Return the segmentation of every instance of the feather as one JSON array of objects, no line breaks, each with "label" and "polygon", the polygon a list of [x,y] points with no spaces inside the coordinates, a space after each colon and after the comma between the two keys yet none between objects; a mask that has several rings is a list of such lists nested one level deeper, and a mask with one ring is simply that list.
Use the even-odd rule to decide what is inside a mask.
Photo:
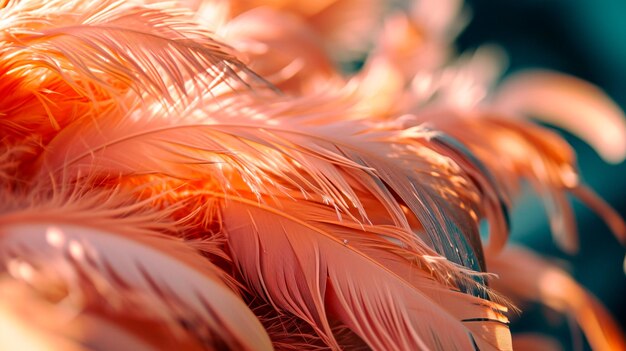
[{"label": "feather", "polygon": [[96,287],[96,302],[101,304],[104,298],[108,306],[123,306],[132,290],[144,295],[141,301],[151,301],[154,305],[150,312],[164,323],[174,326],[180,323],[187,323],[191,335],[199,338],[196,342],[227,346],[233,349],[255,350],[272,348],[270,340],[258,320],[232,289],[232,284],[218,268],[181,241],[149,228],[166,228],[167,223],[144,209],[142,203],[125,204],[108,195],[91,191],[81,195],[79,191],[68,197],[59,195],[50,203],[40,202],[32,207],[5,211],[0,215],[0,257],[8,270],[15,261],[24,262],[34,266],[57,267],[57,274],[65,274],[69,286],[76,284]]},{"label": "feather", "polygon": [[343,81],[329,59],[317,34],[303,21],[295,16],[282,13],[265,7],[250,10],[234,18],[223,30],[227,41],[248,57],[250,68],[277,86],[281,91],[296,95],[311,94],[329,86],[336,81]]},{"label": "feather", "polygon": [[[505,191],[492,173],[470,150],[457,140],[443,133],[441,133],[431,139],[431,146],[440,153],[449,157],[466,173],[468,177],[476,186],[480,194],[480,205],[472,208],[480,217],[485,217],[489,224],[489,243],[486,245],[488,250],[498,251],[507,243],[510,226],[508,208],[510,201],[507,197]],[[483,245],[480,241],[471,245],[479,248]],[[480,266],[485,270],[485,264],[483,261]]]},{"label": "feather", "polygon": [[[415,349],[434,348],[440,343],[444,349],[471,348],[473,338],[470,331],[446,311],[445,301],[441,306],[434,302],[435,294],[466,296],[466,300],[451,308],[463,314],[463,319],[469,321],[486,321],[476,328],[475,339],[482,349],[507,349],[508,328],[501,319],[492,320],[504,329],[487,327],[496,314],[485,300],[481,308],[471,301],[476,298],[442,287],[436,290],[433,278],[419,284],[409,282],[388,268],[388,261],[380,262],[353,246],[351,238],[366,234],[357,224],[355,229],[345,225],[342,230],[351,234],[350,238],[342,239],[342,231],[303,219],[302,216],[315,216],[316,206],[289,201],[278,206],[267,206],[250,199],[228,196],[225,200],[223,212],[224,227],[228,237],[231,251],[249,286],[275,306],[294,314],[311,324],[331,347],[336,347],[328,320],[329,312],[348,326],[374,349]],[[440,339],[433,330],[447,324],[448,335]],[[318,211],[327,210],[323,213],[326,221],[334,221],[332,212],[322,206]],[[431,297],[418,290],[415,286],[431,286]],[[496,331],[503,334],[491,335],[480,330]],[[394,244],[381,237],[379,243]],[[413,271],[408,267],[403,274]],[[476,313],[472,319],[466,315]],[[456,300],[443,298],[442,301]]]},{"label": "feather", "polygon": [[[488,114],[474,117],[452,111],[435,109],[417,117],[417,121],[428,120],[433,127],[440,129],[462,143],[489,171],[494,178],[491,182],[496,195],[491,195],[491,199],[500,198],[499,204],[510,206],[523,181],[528,181],[542,197],[550,217],[550,225],[556,241],[560,247],[571,253],[578,251],[576,227],[570,205],[566,197],[567,193],[581,184],[577,170],[575,155],[570,146],[554,133],[524,121],[511,120]],[[505,241],[506,235],[496,235],[499,245],[487,248],[497,251]],[[496,217],[490,224],[495,224],[502,228],[496,232],[503,233],[504,222],[497,219],[504,216]],[[486,207],[496,209],[498,202],[493,201]]]},{"label": "feather", "polygon": [[[131,81],[139,85],[138,91],[154,93],[157,98],[168,98],[170,84],[179,89],[182,95],[189,94],[185,89],[186,80],[208,73],[210,78],[225,81],[229,79],[243,83],[237,72],[259,79],[240,62],[230,47],[213,39],[211,34],[201,29],[180,11],[126,5],[118,1],[95,2],[87,0],[74,2],[73,8],[58,10],[57,0],[48,3],[49,7],[57,10],[47,14],[49,19],[44,22],[29,22],[35,11],[22,14],[24,7],[40,2],[32,0],[17,3],[4,12],[4,17],[10,18],[10,28],[3,34],[10,43],[20,44],[17,48],[4,48],[12,57],[19,56],[21,48],[27,54],[38,54],[46,62],[53,63],[54,59],[66,60],[75,73],[79,73],[95,82],[104,83],[103,77],[118,83]],[[90,10],[75,13],[79,9]],[[50,65],[56,67],[59,63]]]},{"label": "feather", "polygon": [[419,221],[438,252],[455,262],[480,271],[482,249],[478,242],[477,217],[461,207],[464,201],[476,201],[476,195],[464,196],[477,192],[452,160],[428,148],[428,141],[418,143],[414,140],[430,135],[416,128],[404,131],[378,131],[367,123],[341,122],[319,124],[314,107],[306,104],[302,107],[289,102],[245,115],[224,107],[219,112],[192,114],[190,118],[173,119],[155,118],[140,114],[131,118],[103,117],[96,123],[85,121],[65,130],[51,143],[41,159],[40,177],[72,169],[107,174],[163,174],[183,179],[203,179],[218,183],[223,191],[237,186],[231,183],[237,176],[247,185],[247,189],[260,194],[268,185],[277,189],[287,186],[308,193],[321,195],[326,201],[345,213],[355,207],[367,221],[367,215],[354,191],[356,186],[372,194],[390,214],[396,224],[407,227],[407,220],[395,197],[399,198]]},{"label": "feather", "polygon": [[569,276],[566,272],[530,251],[519,247],[511,247],[497,256],[488,257],[491,269],[502,278],[494,281],[494,288],[508,296],[527,301],[539,302],[557,311],[571,315],[581,327],[593,349],[602,350],[621,350],[626,349],[626,341],[617,323],[599,301]]},{"label": "feather", "polygon": [[[271,9],[255,9],[257,1],[182,0],[159,4],[154,0],[0,0],[0,303],[0,348],[15,348],[14,343],[26,339],[19,347],[73,349],[297,350],[306,349],[394,350],[411,349],[511,350],[507,313],[511,305],[491,289],[478,224],[490,222],[488,256],[503,277],[501,287],[513,296],[540,301],[576,317],[594,348],[624,348],[623,335],[606,311],[563,272],[525,254],[511,253],[512,261],[494,255],[508,240],[507,210],[521,182],[528,179],[544,196],[557,242],[571,252],[576,249],[575,222],[566,196],[569,191],[601,214],[623,242],[626,228],[620,217],[580,182],[573,150],[555,134],[524,121],[501,117],[535,112],[563,125],[565,109],[546,104],[546,96],[560,102],[573,98],[589,113],[607,115],[592,130],[608,125],[618,129],[612,137],[623,137],[623,115],[596,89],[570,78],[538,74],[525,81],[513,80],[492,103],[485,97],[499,65],[482,52],[449,66],[449,43],[459,26],[460,0],[422,1],[408,14],[388,22],[361,75],[345,79],[334,68],[328,52],[341,58],[362,49],[376,21],[380,0],[271,1]],[[566,123],[613,161],[626,154],[623,142],[597,139],[574,122]],[[503,116],[475,108],[479,103],[503,109]],[[252,68],[288,92],[282,96]],[[239,16],[228,24],[228,11]],[[191,13],[181,7],[213,13]],[[229,45],[215,39],[222,34]],[[511,282],[520,278],[524,288]]]},{"label": "feather", "polygon": [[[87,114],[98,115],[94,110],[106,113],[111,104],[127,109],[136,103],[137,97],[159,101],[167,108],[180,100],[190,100],[209,89],[215,94],[243,87],[247,89],[253,85],[268,87],[266,83],[237,58],[233,49],[213,39],[211,35],[192,23],[191,19],[177,11],[130,6],[118,1],[75,1],[68,3],[58,0],[48,2],[40,10],[41,1],[31,0],[11,3],[0,15],[0,38],[3,44],[0,54],[0,71],[4,76],[0,84],[0,91],[7,92],[17,89],[18,94],[0,104],[1,123],[18,131],[38,129],[40,123],[56,131],[74,120]],[[135,98],[129,97],[128,90],[136,92]],[[39,13],[45,20],[34,20]],[[45,123],[39,119],[50,120]]]},{"label": "feather", "polygon": [[505,111],[526,115],[550,123],[568,130],[583,139],[590,145],[607,161],[617,163],[623,160],[626,156],[626,117],[619,107],[603,92],[598,88],[589,83],[573,77],[558,73],[542,71],[527,71],[507,79],[499,89],[495,99],[495,106]]},{"label": "feather", "polygon": [[[519,187],[522,180],[528,180],[542,197],[549,216],[551,229],[557,244],[567,252],[574,253],[578,251],[578,236],[573,210],[567,198],[568,192],[577,197],[604,219],[618,239],[623,243],[626,239],[626,226],[620,216],[608,205],[583,184],[578,173],[575,155],[572,149],[556,134],[525,122],[505,119],[489,115],[478,118],[470,118],[450,113],[436,120],[431,117],[431,124],[464,143],[473,155],[484,163],[489,172],[481,172],[482,176],[491,173],[496,177],[492,182],[495,193],[491,198],[501,196],[500,203],[509,206]],[[496,208],[497,202],[493,202],[486,208]],[[504,243],[505,235],[500,235],[500,244]],[[490,222],[497,223],[499,218],[506,218],[506,214]],[[454,150],[463,150],[461,146]],[[489,246],[489,250],[497,248]]]}]

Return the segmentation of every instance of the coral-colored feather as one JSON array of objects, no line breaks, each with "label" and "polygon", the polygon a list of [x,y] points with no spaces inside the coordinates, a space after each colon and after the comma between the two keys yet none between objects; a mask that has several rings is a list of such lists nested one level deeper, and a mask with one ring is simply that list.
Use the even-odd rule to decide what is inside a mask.
[{"label": "coral-colored feather", "polygon": [[[626,231],[622,218],[581,183],[573,150],[557,135],[516,116],[536,113],[575,130],[609,160],[621,160],[624,140],[598,140],[598,131],[610,126],[617,139],[626,135],[621,113],[599,90],[573,78],[544,73],[512,79],[495,95],[489,91],[499,65],[492,49],[454,60],[449,44],[462,23],[460,1],[424,1],[387,19],[377,41],[372,41],[380,1],[333,0],[317,2],[276,0],[261,10],[254,1],[219,1],[8,0],[0,2],[0,348],[83,350],[87,349],[284,350],[352,349],[357,350],[509,350],[516,345],[509,330],[509,310],[516,310],[501,292],[521,300],[534,300],[576,317],[593,347],[622,348],[625,339],[606,311],[560,269],[548,270],[576,296],[545,288],[536,278],[550,265],[528,253],[502,250],[508,240],[509,212],[523,181],[528,181],[541,193],[549,209],[557,242],[570,252],[577,249],[574,215],[566,197],[570,192],[598,211],[623,242]],[[579,128],[585,116],[567,122],[564,101],[573,98],[580,109],[603,117],[589,130]],[[337,62],[363,52],[369,42],[376,42],[360,71],[352,75],[339,70]],[[555,345],[550,339],[532,336],[520,339],[517,345]],[[485,220],[490,228],[488,244],[483,244],[480,229]],[[491,264],[503,279],[491,283]]]}]

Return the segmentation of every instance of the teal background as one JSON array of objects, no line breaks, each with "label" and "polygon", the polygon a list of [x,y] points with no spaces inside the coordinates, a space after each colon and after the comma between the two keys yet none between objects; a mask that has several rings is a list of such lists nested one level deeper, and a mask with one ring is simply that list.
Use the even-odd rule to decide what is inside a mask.
[{"label": "teal background", "polygon": [[[625,110],[626,106],[626,0],[471,0],[466,2],[472,13],[472,21],[457,40],[457,46],[460,51],[470,50],[486,43],[496,43],[505,49],[509,56],[509,67],[506,74],[526,68],[549,68],[575,75],[600,86]],[[547,219],[540,202],[530,192],[525,192],[513,213],[513,239],[542,253],[568,262],[574,277],[596,295],[609,309],[624,328],[626,324],[626,279],[623,269],[624,250],[601,220],[579,203],[574,203],[579,226],[581,245],[580,253],[574,256],[565,255],[554,244],[548,228]],[[577,150],[583,179],[624,216],[626,212],[626,163],[611,165],[604,163],[590,148],[577,138],[563,131],[559,131]],[[566,350],[574,348],[567,320],[538,306],[534,306],[523,314],[512,326],[513,331],[548,331],[563,341]]]}]

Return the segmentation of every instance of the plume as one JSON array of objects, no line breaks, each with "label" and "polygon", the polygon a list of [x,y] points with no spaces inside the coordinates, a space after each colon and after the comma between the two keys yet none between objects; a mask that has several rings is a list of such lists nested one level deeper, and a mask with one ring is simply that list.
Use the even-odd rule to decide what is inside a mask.
[{"label": "plume", "polygon": [[[39,349],[336,350],[510,350],[515,346],[557,348],[550,337],[510,334],[509,315],[518,310],[511,302],[537,301],[575,317],[595,349],[623,348],[623,335],[607,311],[562,270],[525,251],[505,249],[511,224],[508,214],[524,182],[530,182],[546,202],[557,242],[570,252],[577,250],[575,219],[566,195],[573,194],[599,213],[624,243],[626,227],[619,214],[583,184],[573,149],[556,134],[532,123],[530,116],[572,129],[611,162],[623,159],[624,116],[599,89],[577,79],[551,73],[528,73],[497,86],[500,52],[487,48],[456,58],[450,44],[466,20],[460,1],[422,1],[388,15],[378,0],[270,1],[262,9],[260,1],[183,0],[179,1],[0,0],[0,348]],[[339,69],[367,51],[362,70]],[[556,279],[567,291],[544,284],[543,274]],[[612,139],[598,138],[598,130],[614,129]],[[594,116],[592,131],[579,127]],[[575,98],[575,109],[557,107]]]},{"label": "plume", "polygon": [[[228,181],[232,172],[244,182],[249,190],[261,194],[268,185],[291,188],[309,195],[317,194],[340,210],[349,214],[355,208],[367,222],[367,211],[360,203],[354,188],[364,189],[377,199],[396,224],[408,227],[406,216],[395,198],[396,195],[418,220],[438,251],[455,262],[479,270],[482,252],[478,237],[477,213],[456,210],[461,206],[467,206],[463,201],[477,201],[478,191],[453,161],[432,149],[426,141],[419,143],[416,139],[428,137],[429,133],[418,129],[399,131],[381,131],[365,123],[318,123],[313,106],[293,107],[289,104],[280,104],[271,111],[259,111],[247,115],[230,116],[228,107],[207,115],[181,119],[178,123],[170,119],[139,115],[134,118],[104,118],[98,123],[78,123],[60,134],[43,154],[40,178],[69,169],[76,169],[74,173],[93,171],[113,175],[162,174],[182,179],[213,178],[224,190],[238,187]],[[432,177],[431,172],[445,172],[452,177]],[[134,164],[140,154],[156,155]],[[80,135],[80,143],[68,142]],[[265,119],[260,112],[271,115]],[[302,118],[293,117],[295,113],[301,114]],[[306,112],[314,116],[307,119]]]},{"label": "plume", "polygon": [[509,111],[513,111],[519,114],[528,115],[568,130],[583,139],[590,145],[606,160],[610,162],[619,162],[626,157],[626,135],[622,134],[625,129],[625,117],[621,109],[602,92],[599,88],[577,78],[553,72],[534,71],[520,73],[507,79],[498,91],[496,99],[496,105]]},{"label": "plume", "polygon": [[[503,252],[500,256],[493,257],[490,261],[493,271],[503,277],[496,282],[496,288],[509,296],[525,301],[530,301],[542,303],[553,309],[571,316],[581,327],[593,349],[602,350],[620,350],[626,348],[626,342],[618,324],[596,298],[583,288],[562,269],[526,249],[519,247],[512,247]],[[523,266],[512,263],[516,262],[524,262]],[[515,277],[515,279],[505,278],[506,277]]]},{"label": "plume", "polygon": [[[484,301],[471,303],[472,298],[448,287],[436,284],[431,277],[401,258],[388,255],[394,245],[383,237],[369,235],[356,225],[333,220],[332,212],[322,206],[316,212],[314,206],[296,202],[275,206],[260,206],[250,199],[229,197],[223,212],[225,228],[234,257],[249,283],[261,296],[266,295],[270,303],[300,316],[321,329],[322,334],[330,335],[330,328],[325,320],[329,312],[344,323],[375,349],[408,349],[421,348],[468,349],[476,343],[480,349],[507,349],[508,329],[506,325],[507,320],[501,313],[502,308]],[[452,328],[445,339],[436,337],[432,330],[443,323]],[[473,320],[483,321],[478,329],[471,329]],[[434,300],[440,299],[445,302],[440,305]],[[458,322],[465,322],[471,326],[465,326]],[[394,270],[394,260],[399,268]],[[281,211],[275,207],[289,209]]]},{"label": "plume", "polygon": [[[141,203],[131,203],[118,192],[109,193],[86,191],[77,186],[73,189],[61,189],[57,194],[49,195],[30,194],[21,204],[3,210],[0,217],[2,247],[0,252],[5,272],[26,283],[37,285],[37,276],[60,279],[68,300],[73,300],[74,313],[80,313],[81,309],[100,318],[110,315],[132,322],[133,309],[150,318],[153,324],[169,327],[170,331],[180,331],[181,342],[218,348],[222,345],[237,349],[271,349],[270,340],[261,325],[234,290],[235,284],[221,271],[188,245],[172,236],[165,235],[174,223],[168,223],[166,214],[149,212]],[[138,303],[133,301],[134,292],[141,296]],[[223,328],[232,328],[229,333]]]},{"label": "plume", "polygon": [[[248,85],[240,75],[250,77],[258,82],[263,81],[243,64],[229,47],[214,40],[210,34],[189,22],[190,18],[174,10],[140,7],[120,1],[50,1],[43,4],[39,1],[11,1],[0,13],[0,33],[2,42],[0,71],[4,77],[0,89],[9,98],[4,100],[0,108],[3,136],[12,134],[25,135],[40,134],[46,139],[74,120],[87,116],[96,117],[115,108],[130,109],[139,98],[149,98],[171,105],[176,100],[194,97],[194,93],[221,85],[229,89]],[[132,90],[134,97],[127,97]]]}]

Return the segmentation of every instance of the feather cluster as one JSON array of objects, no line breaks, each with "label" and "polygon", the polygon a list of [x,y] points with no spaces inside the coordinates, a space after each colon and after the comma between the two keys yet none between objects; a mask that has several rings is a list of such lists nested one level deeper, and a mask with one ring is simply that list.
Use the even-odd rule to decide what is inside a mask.
[{"label": "feather cluster", "polygon": [[[572,193],[602,215],[621,241],[626,241],[626,228],[620,216],[581,183],[572,149],[555,134],[530,122],[532,116],[576,132],[609,161],[621,161],[626,154],[626,125],[621,111],[598,89],[578,79],[548,72],[530,72],[511,78],[494,89],[499,63],[497,50],[486,48],[458,58],[449,47],[464,17],[459,1],[424,0],[391,9],[379,0],[272,1],[204,0],[159,3],[147,0],[0,0],[0,348],[26,350],[174,350],[510,350],[515,345],[554,345],[543,338],[511,338],[508,319],[515,310],[509,299],[537,301],[575,317],[594,349],[624,349],[624,337],[608,312],[560,269],[522,249],[504,249],[509,230],[508,212],[523,183],[531,183],[548,205],[556,241],[570,253],[577,249],[575,222],[566,196]],[[365,56],[363,68],[348,75],[338,65]],[[567,286],[569,294],[554,288]]]}]

